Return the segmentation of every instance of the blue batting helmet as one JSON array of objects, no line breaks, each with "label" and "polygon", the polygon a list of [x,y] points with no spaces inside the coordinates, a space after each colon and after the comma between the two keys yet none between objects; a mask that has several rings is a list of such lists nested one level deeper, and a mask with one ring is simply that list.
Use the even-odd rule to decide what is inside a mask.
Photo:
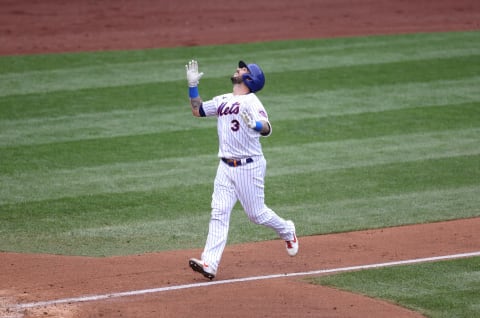
[{"label": "blue batting helmet", "polygon": [[264,86],[265,82],[265,77],[263,72],[261,68],[256,64],[248,64],[248,65],[243,61],[239,61],[239,64],[238,64],[240,68],[246,67],[249,71],[249,73],[245,74],[242,75],[242,77],[243,81],[248,88],[249,88],[252,93],[254,93],[261,90]]}]

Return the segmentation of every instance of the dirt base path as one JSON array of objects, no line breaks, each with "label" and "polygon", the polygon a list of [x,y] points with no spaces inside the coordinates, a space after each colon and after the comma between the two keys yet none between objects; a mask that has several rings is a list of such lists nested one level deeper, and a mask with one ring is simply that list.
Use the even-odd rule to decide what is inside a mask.
[{"label": "dirt base path", "polygon": [[[188,289],[159,291],[154,293],[134,295],[103,300],[81,302],[77,299],[67,304],[59,304],[19,310],[15,313],[31,317],[243,317],[420,317],[420,315],[385,302],[324,287],[309,285],[299,277],[278,277],[270,279],[236,282],[208,286],[196,286]],[[278,240],[258,243],[227,246],[219,273],[215,281],[219,281],[288,273],[298,273],[440,256],[480,251],[480,218],[329,235],[301,237],[301,251],[295,258],[288,257],[284,249],[283,242]],[[97,258],[1,253],[0,274],[3,295],[12,315],[15,311],[14,304],[19,304],[134,291],[163,287],[167,289],[192,284],[209,282],[188,267],[188,257],[198,257],[200,250],[185,250],[123,257]]]},{"label": "dirt base path", "polygon": [[[96,1],[30,0],[3,0],[0,5],[0,55],[149,48],[252,42],[257,41],[400,33],[473,30],[480,29],[480,3],[476,0],[400,0],[396,1],[380,0],[297,0],[245,1],[208,0],[204,1],[110,0]],[[187,259],[200,255],[200,250],[187,250],[124,257],[96,258],[0,253],[0,317],[313,317],[420,317],[420,315],[382,301],[305,283],[300,277],[284,277],[175,290],[172,287],[206,282],[187,267]],[[301,237],[301,250],[296,258],[286,256],[282,241],[227,246],[217,281],[286,273],[295,273],[471,252],[480,250],[480,218],[332,235]],[[135,291],[163,287],[168,290],[159,292],[78,303],[78,297],[106,295],[118,292]],[[70,303],[19,309],[14,305],[71,298]]]}]

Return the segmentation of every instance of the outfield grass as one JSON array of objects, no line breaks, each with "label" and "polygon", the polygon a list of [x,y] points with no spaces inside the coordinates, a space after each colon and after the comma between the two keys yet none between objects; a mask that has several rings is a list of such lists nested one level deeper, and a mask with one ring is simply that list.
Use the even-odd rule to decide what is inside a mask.
[{"label": "outfield grass", "polygon": [[[266,73],[267,84],[259,96],[268,108],[274,135],[263,140],[268,166],[266,185],[267,204],[284,217],[294,219],[300,236],[480,216],[480,31],[297,41],[132,51],[0,57],[0,250],[101,256],[203,247],[209,218],[211,191],[217,163],[216,120],[192,118],[189,108],[183,64],[195,57],[205,75],[200,84],[200,93],[205,99],[230,90],[229,78],[239,59],[260,63]],[[251,225],[238,205],[232,217],[230,243],[276,238],[272,231]]]},{"label": "outfield grass", "polygon": [[419,312],[428,317],[443,318],[465,318],[478,317],[480,313],[480,298],[478,297],[480,281],[479,269],[480,265],[480,257],[473,258],[395,267],[389,268],[375,269],[316,278],[309,280],[315,283],[343,289],[390,301]]}]

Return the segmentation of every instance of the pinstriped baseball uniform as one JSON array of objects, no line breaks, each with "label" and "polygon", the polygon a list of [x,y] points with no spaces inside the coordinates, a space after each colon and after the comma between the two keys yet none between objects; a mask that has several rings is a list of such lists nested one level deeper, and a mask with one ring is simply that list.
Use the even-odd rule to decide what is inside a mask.
[{"label": "pinstriped baseball uniform", "polygon": [[[211,217],[209,225],[209,231],[205,247],[201,258],[215,273],[218,267],[227,241],[231,211],[238,200],[241,204],[249,219],[253,222],[273,229],[285,241],[293,239],[294,227],[265,205],[264,198],[264,179],[266,171],[266,162],[264,158],[260,141],[261,134],[257,131],[248,127],[239,114],[245,109],[252,115],[255,120],[268,120],[267,112],[261,102],[254,93],[243,95],[235,95],[231,93],[215,97],[208,101],[204,101],[202,105],[205,116],[210,117],[216,116],[219,142],[219,150],[218,155],[220,159],[215,179],[211,205]],[[229,165],[223,159],[241,159],[241,165]]]}]

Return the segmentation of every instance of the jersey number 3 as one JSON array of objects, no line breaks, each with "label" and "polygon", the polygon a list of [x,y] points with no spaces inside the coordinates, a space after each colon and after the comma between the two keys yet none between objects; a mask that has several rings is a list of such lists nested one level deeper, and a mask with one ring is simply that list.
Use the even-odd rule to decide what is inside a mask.
[{"label": "jersey number 3", "polygon": [[237,131],[240,129],[240,125],[239,121],[235,120],[232,120],[231,123],[231,130],[236,132]]}]

